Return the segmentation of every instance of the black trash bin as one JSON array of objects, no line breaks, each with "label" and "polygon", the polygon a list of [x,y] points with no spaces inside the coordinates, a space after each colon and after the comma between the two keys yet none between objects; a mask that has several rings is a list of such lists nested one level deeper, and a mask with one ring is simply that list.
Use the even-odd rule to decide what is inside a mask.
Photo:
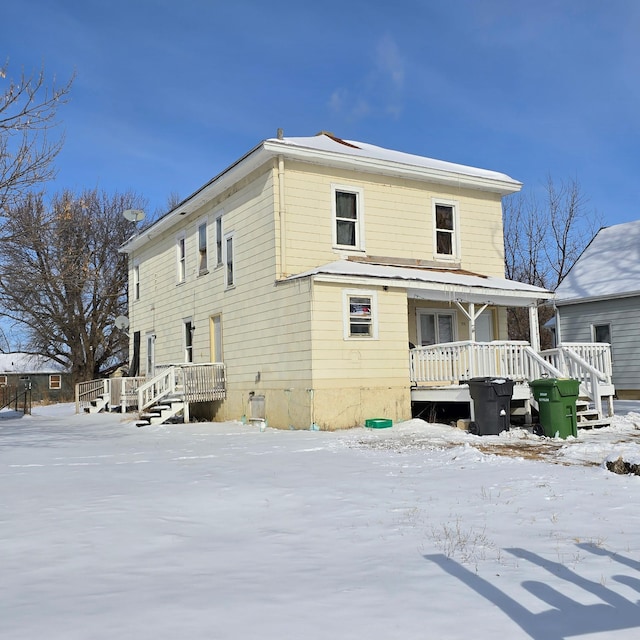
[{"label": "black trash bin", "polygon": [[468,381],[469,388],[474,407],[475,420],[470,423],[469,432],[479,435],[496,435],[503,431],[508,430],[510,426],[510,404],[513,392],[514,382],[508,379],[496,377],[484,377],[480,378],[473,378]]}]

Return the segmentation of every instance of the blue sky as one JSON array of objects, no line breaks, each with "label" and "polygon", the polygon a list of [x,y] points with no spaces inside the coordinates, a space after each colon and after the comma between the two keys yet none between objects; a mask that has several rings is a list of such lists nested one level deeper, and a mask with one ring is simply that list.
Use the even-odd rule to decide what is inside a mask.
[{"label": "blue sky", "polygon": [[525,190],[537,193],[548,174],[557,181],[577,178],[590,205],[607,225],[640,218],[640,2],[633,0],[378,0],[269,1],[237,0],[5,0],[0,25],[0,60],[9,60],[9,76],[0,82],[0,93],[11,75],[43,68],[62,81],[76,73],[70,102],[59,111],[67,142],[58,160],[59,174],[53,189],[99,187],[109,191],[131,189],[148,198],[150,212],[165,205],[171,193],[185,197],[281,126],[287,136],[306,136],[325,129],[339,136],[440,159],[501,171],[525,183]]}]

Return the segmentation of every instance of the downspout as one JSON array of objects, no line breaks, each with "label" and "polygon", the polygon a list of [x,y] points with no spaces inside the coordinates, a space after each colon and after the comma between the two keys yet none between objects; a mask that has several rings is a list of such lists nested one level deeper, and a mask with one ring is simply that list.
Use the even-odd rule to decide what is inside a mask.
[{"label": "downspout", "polygon": [[286,221],[285,200],[284,159],[283,155],[278,155],[278,184],[279,206],[280,241],[280,277],[285,278],[287,274],[286,247]]}]

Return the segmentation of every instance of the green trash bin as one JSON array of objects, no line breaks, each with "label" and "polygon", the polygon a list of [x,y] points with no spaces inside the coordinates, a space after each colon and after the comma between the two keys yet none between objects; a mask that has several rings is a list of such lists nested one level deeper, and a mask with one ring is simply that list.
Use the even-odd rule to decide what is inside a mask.
[{"label": "green trash bin", "polygon": [[538,406],[540,423],[543,429],[545,436],[565,438],[572,436],[577,437],[577,426],[576,403],[579,393],[580,380],[571,379],[550,378],[535,379],[529,383]]}]

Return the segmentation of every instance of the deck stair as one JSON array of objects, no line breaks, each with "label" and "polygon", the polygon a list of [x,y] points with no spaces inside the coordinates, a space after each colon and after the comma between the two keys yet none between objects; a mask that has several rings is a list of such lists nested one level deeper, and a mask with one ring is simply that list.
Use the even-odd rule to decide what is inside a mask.
[{"label": "deck stair", "polygon": [[110,399],[110,394],[105,393],[92,400],[90,400],[88,406],[85,407],[85,412],[92,414],[98,413],[102,411],[109,411]]},{"label": "deck stair", "polygon": [[607,417],[600,414],[597,408],[586,398],[579,398],[576,403],[576,408],[577,428],[597,428],[611,425],[611,417]]},{"label": "deck stair", "polygon": [[164,397],[161,401],[149,407],[144,411],[140,413],[139,418],[136,422],[136,426],[139,427],[162,424],[179,415],[184,413],[185,403],[182,394],[172,394],[174,395]]}]

